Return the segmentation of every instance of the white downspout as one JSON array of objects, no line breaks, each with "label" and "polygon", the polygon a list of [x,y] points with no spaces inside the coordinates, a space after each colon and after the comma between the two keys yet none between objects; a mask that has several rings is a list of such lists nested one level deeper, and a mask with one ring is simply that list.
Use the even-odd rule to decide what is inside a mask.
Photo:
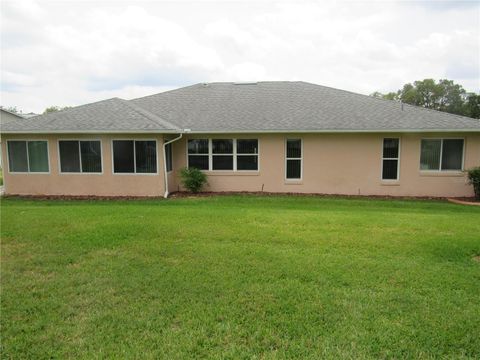
[{"label": "white downspout", "polygon": [[178,137],[164,143],[163,146],[163,152],[164,162],[163,160],[164,166],[164,179],[165,189],[164,198],[168,198],[169,193],[168,188],[168,178],[166,156],[166,145],[167,145],[181,139],[183,135],[183,133],[180,133],[180,134]]}]

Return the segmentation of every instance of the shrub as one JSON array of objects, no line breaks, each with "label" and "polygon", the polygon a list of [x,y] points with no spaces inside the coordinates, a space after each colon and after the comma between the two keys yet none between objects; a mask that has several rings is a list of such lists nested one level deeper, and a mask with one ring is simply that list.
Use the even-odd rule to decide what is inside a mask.
[{"label": "shrub", "polygon": [[180,173],[183,184],[185,188],[194,193],[199,192],[206,183],[207,185],[207,176],[200,170],[196,168],[183,168]]},{"label": "shrub", "polygon": [[469,182],[473,185],[474,189],[475,197],[478,200],[480,200],[480,167],[475,167],[468,170],[467,170]]}]

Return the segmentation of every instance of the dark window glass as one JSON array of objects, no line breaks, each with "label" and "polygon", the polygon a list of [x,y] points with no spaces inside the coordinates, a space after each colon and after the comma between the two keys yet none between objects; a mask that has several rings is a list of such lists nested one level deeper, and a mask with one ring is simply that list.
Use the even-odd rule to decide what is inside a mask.
[{"label": "dark window glass", "polygon": [[166,167],[168,172],[172,171],[173,167],[173,159],[172,148],[172,144],[170,143],[165,146],[165,147]]},{"label": "dark window glass", "polygon": [[196,168],[202,170],[208,170],[209,168],[209,159],[208,155],[190,155],[189,157],[188,155],[189,167],[192,168]]},{"label": "dark window glass", "polygon": [[8,141],[8,146],[9,168],[9,172],[28,172],[27,148],[25,141]]},{"label": "dark window glass", "polygon": [[287,160],[287,179],[300,179],[301,177],[301,160]]},{"label": "dark window glass", "polygon": [[80,172],[79,144],[78,141],[59,141],[60,161],[61,172]]},{"label": "dark window glass", "polygon": [[213,139],[212,142],[212,153],[215,154],[232,154],[233,152],[233,140],[229,139]]},{"label": "dark window glass", "polygon": [[287,142],[287,158],[300,158],[302,157],[301,148],[301,140],[299,139],[288,139]]},{"label": "dark window glass", "polygon": [[49,172],[48,149],[48,145],[46,141],[28,141],[29,172]]},{"label": "dark window glass", "polygon": [[463,139],[443,139],[442,160],[442,170],[462,170],[463,148],[463,143],[464,143]]},{"label": "dark window glass", "polygon": [[441,139],[425,139],[421,141],[421,149],[420,166],[421,170],[439,170],[440,161],[441,145]]},{"label": "dark window glass", "polygon": [[398,160],[383,160],[383,168],[382,179],[389,180],[395,180],[397,179],[398,171]]},{"label": "dark window glass", "polygon": [[188,153],[191,154],[208,154],[209,150],[208,149],[208,139],[192,139],[188,140]]},{"label": "dark window glass", "polygon": [[91,173],[98,173],[102,171],[101,154],[101,145],[100,141],[80,141],[81,163],[82,172]]},{"label": "dark window glass", "polygon": [[258,156],[256,155],[244,155],[240,156],[237,156],[237,170],[258,170]]},{"label": "dark window glass", "polygon": [[214,155],[212,159],[213,162],[212,167],[213,170],[233,170],[233,155]]},{"label": "dark window glass", "polygon": [[256,139],[238,139],[237,142],[237,154],[257,154],[258,152],[258,140]]},{"label": "dark window glass", "polygon": [[136,165],[136,173],[156,173],[157,169],[156,150],[156,141],[135,141]]},{"label": "dark window glass", "polygon": [[134,173],[134,141],[130,140],[114,140],[113,143],[114,169],[114,173]]},{"label": "dark window glass", "polygon": [[383,158],[398,158],[399,150],[399,139],[397,138],[385,138],[383,144]]}]

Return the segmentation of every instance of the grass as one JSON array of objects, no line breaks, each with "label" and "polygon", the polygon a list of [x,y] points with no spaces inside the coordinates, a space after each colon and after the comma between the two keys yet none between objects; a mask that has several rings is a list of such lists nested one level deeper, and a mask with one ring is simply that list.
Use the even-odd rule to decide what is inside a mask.
[{"label": "grass", "polygon": [[401,201],[292,197],[225,196],[208,198],[130,201],[40,201],[4,199],[1,205],[1,278],[2,358],[263,358],[480,358],[480,263],[472,258],[480,254],[480,209],[432,201]]}]

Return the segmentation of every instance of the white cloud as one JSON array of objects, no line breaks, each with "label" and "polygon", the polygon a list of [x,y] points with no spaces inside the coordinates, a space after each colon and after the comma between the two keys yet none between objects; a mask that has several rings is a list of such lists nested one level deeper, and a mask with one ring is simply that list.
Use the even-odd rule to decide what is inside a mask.
[{"label": "white cloud", "polygon": [[202,81],[299,80],[303,80],[364,93],[396,90],[405,83],[424,78],[451,78],[471,90],[479,91],[480,18],[477,5],[451,4],[436,7],[432,4],[405,2],[286,2],[266,1],[241,3],[237,2],[105,2],[99,3],[72,1],[62,2],[20,1],[2,2],[2,23],[1,104],[7,106],[16,106],[26,111],[40,111],[50,105],[75,105],[114,96],[130,98]]}]

